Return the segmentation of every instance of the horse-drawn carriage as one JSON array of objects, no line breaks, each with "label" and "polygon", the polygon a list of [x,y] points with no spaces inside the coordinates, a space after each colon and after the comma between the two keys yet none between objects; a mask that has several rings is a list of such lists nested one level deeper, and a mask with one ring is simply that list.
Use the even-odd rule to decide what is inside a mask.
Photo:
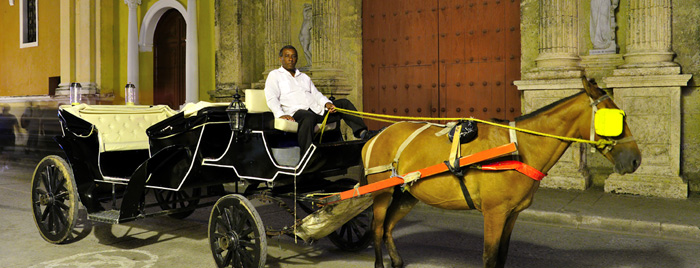
[{"label": "horse-drawn carriage", "polygon": [[[313,212],[319,199],[308,194],[351,189],[359,181],[347,178],[331,181],[326,178],[346,174],[349,168],[360,164],[360,153],[365,140],[344,141],[339,128],[326,130],[322,142],[314,144],[305,152],[301,152],[296,144],[295,123],[274,118],[267,108],[262,91],[248,90],[245,107],[237,96],[233,103],[201,103],[186,105],[179,113],[166,106],[110,105],[64,105],[59,107],[58,115],[63,133],[55,138],[68,158],[48,156],[37,165],[32,178],[32,205],[36,224],[43,238],[52,243],[62,243],[69,239],[78,217],[80,203],[87,210],[87,220],[112,224],[118,224],[153,216],[166,215],[176,218],[185,218],[197,208],[213,205],[209,221],[209,240],[216,265],[223,267],[257,267],[265,264],[267,233],[281,234],[290,232],[266,230],[257,211],[248,198],[258,197],[278,201],[284,206],[290,200],[308,213]],[[370,244],[369,219],[366,214],[361,214],[329,236],[333,243],[344,250],[362,250]]]},{"label": "horse-drawn carriage", "polygon": [[[326,138],[334,141],[315,145],[303,154],[288,145],[296,138],[282,125],[290,123],[272,118],[265,105],[255,105],[256,92],[247,92],[248,118],[232,103],[231,107],[202,105],[186,108],[176,114],[165,107],[61,106],[59,114],[64,133],[57,140],[66,153],[71,164],[55,156],[48,156],[38,165],[33,178],[32,198],[36,222],[45,239],[56,244],[66,239],[75,222],[79,200],[86,207],[91,220],[118,223],[154,215],[184,216],[198,206],[204,187],[210,195],[211,188],[226,182],[253,184],[218,200],[212,210],[209,223],[209,240],[216,263],[220,266],[252,267],[263,265],[265,257],[265,234],[259,216],[245,196],[260,194],[268,196],[292,195],[298,201],[328,204],[371,194],[374,209],[372,231],[368,230],[368,217],[353,218],[340,233],[330,236],[335,244],[346,249],[364,249],[374,236],[375,267],[384,267],[382,248],[385,241],[393,267],[402,267],[404,263],[393,240],[393,229],[418,201],[440,208],[462,210],[477,209],[484,215],[484,267],[504,267],[510,236],[519,213],[529,206],[542,178],[554,165],[572,142],[589,142],[614,165],[616,173],[632,173],[641,165],[641,154],[625,121],[625,115],[606,93],[584,78],[582,92],[555,102],[505,125],[483,120],[477,136],[469,143],[460,144],[460,127],[456,127],[453,141],[444,138],[449,131],[443,126],[418,122],[392,124],[366,145],[364,141],[343,141],[339,131],[332,132]],[[354,187],[355,181],[324,182],[323,178],[343,173],[348,167],[360,164],[361,158],[366,178],[362,187]],[[307,182],[301,193],[343,191],[321,199],[300,196],[285,183],[295,177]],[[162,211],[144,214],[146,190],[152,190]],[[106,210],[101,204],[117,198],[122,199],[120,209]],[[149,128],[130,126],[132,122],[155,122]],[[113,130],[134,132],[111,135]]]}]

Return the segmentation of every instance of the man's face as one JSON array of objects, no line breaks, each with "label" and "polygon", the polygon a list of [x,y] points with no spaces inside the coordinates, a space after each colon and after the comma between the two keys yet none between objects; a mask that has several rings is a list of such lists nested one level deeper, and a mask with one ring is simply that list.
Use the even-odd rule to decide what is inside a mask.
[{"label": "man's face", "polygon": [[293,49],[284,49],[282,52],[282,57],[280,57],[280,61],[284,69],[288,70],[289,71],[293,71],[296,69],[295,66],[297,62],[298,58],[297,52]]}]

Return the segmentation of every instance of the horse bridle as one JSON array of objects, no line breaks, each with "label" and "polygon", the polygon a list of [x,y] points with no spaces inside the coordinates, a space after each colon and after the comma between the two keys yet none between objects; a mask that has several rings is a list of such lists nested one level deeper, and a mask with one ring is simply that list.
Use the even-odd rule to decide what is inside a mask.
[{"label": "horse bridle", "polygon": [[[612,150],[615,145],[622,143],[626,143],[635,141],[634,136],[630,136],[620,139],[615,139],[610,137],[606,138],[607,137],[602,137],[603,141],[604,140],[610,141],[610,143],[596,145],[595,147],[600,150],[603,155],[607,154]],[[599,98],[595,100],[589,97],[591,101],[590,106],[592,107],[590,129],[590,141],[595,143],[595,138],[596,134],[594,125],[595,115],[598,109],[597,105],[605,100],[610,99],[609,95],[605,94]],[[592,148],[592,152],[595,152],[595,148]]]}]

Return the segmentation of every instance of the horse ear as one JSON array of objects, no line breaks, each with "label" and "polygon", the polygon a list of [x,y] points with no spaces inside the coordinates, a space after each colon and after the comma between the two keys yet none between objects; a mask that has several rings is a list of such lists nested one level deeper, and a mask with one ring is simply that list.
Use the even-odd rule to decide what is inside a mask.
[{"label": "horse ear", "polygon": [[597,85],[594,81],[589,81],[586,77],[582,77],[582,81],[585,92],[586,91],[587,95],[591,97],[592,99],[596,99],[604,95],[604,93]]}]

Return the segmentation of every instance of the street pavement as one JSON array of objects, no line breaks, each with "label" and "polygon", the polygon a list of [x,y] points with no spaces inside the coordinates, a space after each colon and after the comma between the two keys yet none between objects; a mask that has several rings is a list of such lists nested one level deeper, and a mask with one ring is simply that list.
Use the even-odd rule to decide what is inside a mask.
[{"label": "street pavement", "polygon": [[[536,194],[532,206],[520,214],[519,222],[532,222],[584,230],[603,230],[658,238],[698,242],[700,238],[700,197],[695,196],[682,200],[622,195],[604,193],[599,189],[591,189],[584,191],[567,191],[540,188]],[[161,267],[148,265],[148,262],[175,263],[177,267],[210,267],[211,257],[208,247],[201,246],[206,240],[206,225],[209,209],[203,209],[198,211],[186,221],[159,217],[116,226],[82,223],[83,229],[78,228],[78,234],[83,240],[95,242],[95,247],[90,250],[100,252],[100,257],[90,256],[92,261],[118,256],[143,262],[138,267]],[[0,177],[0,259],[6,259],[10,262],[0,262],[0,267],[73,267],[47,261],[54,259],[70,263],[71,259],[80,260],[88,257],[75,254],[77,246],[88,242],[75,243],[58,246],[50,245],[41,239],[34,225],[29,204],[29,182],[35,163],[28,161],[14,164],[9,169],[3,170]],[[348,259],[339,259],[321,254],[333,247],[326,239],[311,248],[303,245],[288,246],[290,238],[269,238],[268,243],[269,256],[268,267],[313,267],[320,263],[337,267],[334,263],[346,263]],[[170,259],[159,259],[150,252],[152,248],[171,246],[168,242],[183,237],[188,238],[197,244],[185,244],[174,248],[172,258],[187,256],[199,256],[198,258]],[[415,208],[419,211],[433,211],[437,213],[471,214],[478,216],[478,212],[450,211],[440,210],[421,204]],[[352,255],[353,260],[366,264],[372,262],[374,256],[365,253]],[[29,236],[30,242],[14,245],[12,241],[26,241]],[[52,246],[50,252],[32,249],[46,248]],[[200,258],[208,259],[205,266]],[[154,228],[162,231],[153,232]],[[79,266],[84,267],[101,267],[97,266]],[[52,257],[58,255],[66,258]]]}]

